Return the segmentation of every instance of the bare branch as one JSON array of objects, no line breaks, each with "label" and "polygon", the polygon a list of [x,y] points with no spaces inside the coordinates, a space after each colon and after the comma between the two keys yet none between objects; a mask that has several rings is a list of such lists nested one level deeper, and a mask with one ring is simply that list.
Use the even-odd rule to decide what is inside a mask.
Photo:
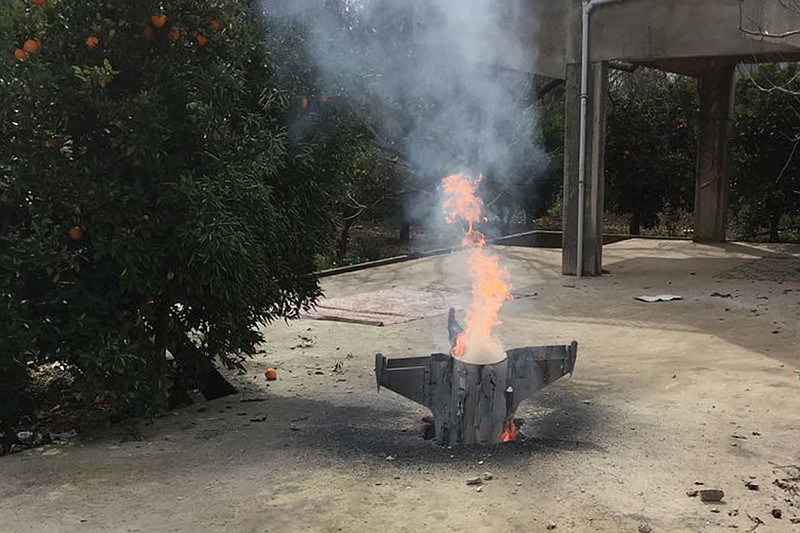
[{"label": "bare branch", "polygon": [[[744,27],[744,17],[743,0],[740,0],[739,5],[739,31],[747,35],[765,38],[766,39],[783,39],[800,34],[800,29],[793,30],[777,33],[772,33],[767,30],[762,28],[755,29],[748,29]],[[783,7],[790,9],[787,5],[782,3]]]}]

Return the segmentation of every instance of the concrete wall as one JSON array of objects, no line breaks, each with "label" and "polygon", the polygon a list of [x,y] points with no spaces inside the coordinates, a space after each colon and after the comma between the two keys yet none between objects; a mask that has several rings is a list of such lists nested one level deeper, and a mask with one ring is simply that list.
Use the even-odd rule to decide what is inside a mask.
[{"label": "concrete wall", "polygon": [[[775,34],[800,29],[800,1],[796,10],[785,7],[794,3],[783,0],[671,0],[623,0],[594,9],[592,16],[591,61],[619,60],[652,65],[677,72],[692,73],[703,68],[701,60],[694,67],[689,60],[713,57],[731,57],[740,61],[800,59],[800,35],[777,38],[749,35],[740,30],[740,26],[756,32],[765,31]],[[523,63],[511,62],[503,66],[564,79],[565,64],[579,62],[580,0],[507,0],[501,4],[506,13],[504,20],[509,30],[526,47],[536,52]]]},{"label": "concrete wall", "polygon": [[[634,62],[684,58],[729,56],[746,57],[756,55],[790,53],[800,52],[791,42],[775,42],[750,39],[739,29],[742,12],[766,25],[781,19],[784,25],[800,28],[800,14],[788,9],[774,0],[758,0],[758,5],[751,0],[742,3],[738,0],[626,0],[620,4],[611,4],[596,9],[592,16],[591,61],[621,59]],[[566,58],[569,62],[578,61],[578,56]]]}]

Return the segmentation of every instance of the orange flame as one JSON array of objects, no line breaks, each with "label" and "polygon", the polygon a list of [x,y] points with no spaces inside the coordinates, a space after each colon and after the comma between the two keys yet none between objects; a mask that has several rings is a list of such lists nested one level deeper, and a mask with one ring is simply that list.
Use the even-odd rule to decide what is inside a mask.
[{"label": "orange flame", "polygon": [[504,423],[503,431],[501,436],[502,442],[507,442],[516,440],[518,433],[518,429],[516,425],[513,420],[509,420]]},{"label": "orange flame", "polygon": [[498,312],[504,302],[511,299],[510,292],[510,277],[508,272],[499,262],[499,257],[484,250],[485,238],[483,234],[473,228],[473,224],[481,220],[482,200],[476,193],[482,175],[474,179],[465,174],[457,173],[444,178],[442,186],[446,196],[443,205],[446,220],[450,223],[460,219],[467,223],[467,229],[462,240],[463,245],[469,249],[468,266],[473,299],[466,311],[465,329],[458,337],[451,352],[454,356],[475,362],[488,363],[501,360],[506,356],[502,346],[492,333],[492,328],[499,323]]},{"label": "orange flame", "polygon": [[457,335],[455,343],[451,350],[452,355],[459,358],[463,357],[465,350],[465,335],[463,331]]}]

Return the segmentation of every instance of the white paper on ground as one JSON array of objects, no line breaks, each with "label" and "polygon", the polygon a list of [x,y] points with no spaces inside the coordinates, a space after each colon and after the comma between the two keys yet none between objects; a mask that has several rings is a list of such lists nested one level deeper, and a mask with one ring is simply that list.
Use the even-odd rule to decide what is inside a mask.
[{"label": "white paper on ground", "polygon": [[635,299],[646,302],[650,303],[662,301],[682,300],[682,296],[679,295],[664,294],[660,295],[644,295],[635,297]]}]

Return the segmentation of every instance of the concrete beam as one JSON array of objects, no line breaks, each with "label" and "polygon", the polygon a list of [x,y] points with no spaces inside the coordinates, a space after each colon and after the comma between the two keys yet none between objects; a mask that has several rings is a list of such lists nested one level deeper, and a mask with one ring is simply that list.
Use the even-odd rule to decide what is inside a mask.
[{"label": "concrete beam", "polygon": [[694,241],[699,242],[724,242],[726,237],[726,218],[728,207],[729,175],[729,163],[730,155],[729,142],[731,134],[734,97],[734,80],[735,64],[723,63],[708,69],[698,76],[698,85],[700,101],[700,115],[695,192],[694,223]]},{"label": "concrete beam", "polygon": [[[587,122],[587,148],[584,215],[583,275],[596,276],[602,274],[602,260],[604,197],[604,156],[606,123],[607,69],[604,64],[592,63],[589,72],[589,92]],[[562,273],[566,275],[577,275],[577,250],[578,176],[580,87],[580,66],[575,64],[568,64],[566,70],[565,135],[563,207],[563,230]]]}]

